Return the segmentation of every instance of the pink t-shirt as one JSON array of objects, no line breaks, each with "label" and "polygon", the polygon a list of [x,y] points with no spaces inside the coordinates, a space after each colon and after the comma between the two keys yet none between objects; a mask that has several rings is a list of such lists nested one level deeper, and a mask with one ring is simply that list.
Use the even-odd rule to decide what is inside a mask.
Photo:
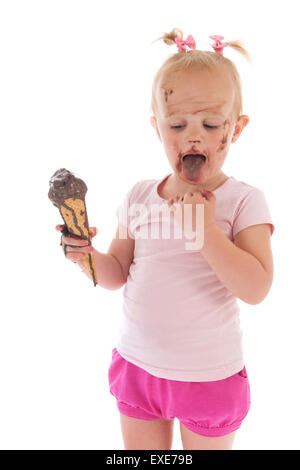
[{"label": "pink t-shirt", "polygon": [[[187,249],[187,239],[177,223],[170,217],[167,201],[159,196],[157,188],[169,175],[160,180],[142,180],[135,184],[128,192],[123,202],[116,211],[120,224],[128,226],[131,235],[135,240],[134,257],[123,292],[123,312],[117,348],[121,356],[155,376],[172,380],[187,381],[211,381],[220,380],[230,376],[241,370],[244,365],[238,303],[236,298],[220,281],[199,250]],[[216,198],[215,223],[232,242],[237,233],[249,226],[268,223],[273,235],[274,227],[264,194],[261,190],[237,180],[232,176],[214,191]]]}]

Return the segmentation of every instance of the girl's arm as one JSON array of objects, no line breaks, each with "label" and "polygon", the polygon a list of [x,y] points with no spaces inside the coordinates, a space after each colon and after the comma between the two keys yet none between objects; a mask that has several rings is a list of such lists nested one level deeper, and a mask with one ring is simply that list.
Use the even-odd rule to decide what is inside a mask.
[{"label": "girl's arm", "polygon": [[234,295],[247,303],[254,305],[259,303],[265,298],[271,287],[273,278],[273,261],[270,240],[271,236],[269,224],[261,224],[248,227],[237,234],[233,242],[231,242],[220,228],[216,224],[212,224],[204,229],[204,241],[203,246],[200,251],[225,287]]},{"label": "girl's arm", "polygon": [[[115,290],[120,288],[127,282],[130,266],[133,260],[134,248],[135,242],[130,236],[128,230],[125,226],[119,225],[117,229],[116,234],[111,243],[107,253],[102,253],[94,249],[93,251],[98,283],[100,286],[110,290]],[[81,268],[90,279],[91,277],[90,273],[85,268],[85,267],[81,261]],[[121,238],[120,238],[119,234],[123,234]]]}]

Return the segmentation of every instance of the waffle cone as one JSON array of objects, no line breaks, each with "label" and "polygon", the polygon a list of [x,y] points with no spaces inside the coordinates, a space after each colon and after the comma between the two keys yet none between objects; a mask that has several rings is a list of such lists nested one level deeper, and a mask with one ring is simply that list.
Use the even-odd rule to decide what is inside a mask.
[{"label": "waffle cone", "polygon": [[[64,200],[59,209],[69,233],[74,236],[88,241],[89,245],[91,245],[91,241],[85,201],[84,199],[73,198],[69,198]],[[90,274],[95,286],[98,283],[97,278],[94,257],[93,253],[87,253],[83,259],[84,264]]]}]

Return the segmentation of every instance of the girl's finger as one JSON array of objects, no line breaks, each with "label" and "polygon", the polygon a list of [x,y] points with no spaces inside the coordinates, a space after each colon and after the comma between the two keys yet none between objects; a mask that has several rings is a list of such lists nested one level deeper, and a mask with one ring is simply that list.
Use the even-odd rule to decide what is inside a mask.
[{"label": "girl's finger", "polygon": [[95,227],[90,227],[89,232],[91,237],[93,237],[97,235],[98,233],[98,229]]},{"label": "girl's finger", "polygon": [[83,253],[69,253],[67,252],[66,256],[70,261],[75,262],[82,261],[83,257],[84,259],[85,254]]},{"label": "girl's finger", "polygon": [[206,190],[204,190],[203,193],[203,197],[204,197],[208,200],[215,199],[215,196],[213,192]]},{"label": "girl's finger", "polygon": [[64,237],[63,235],[62,240],[62,242],[65,244],[74,246],[75,247],[81,247],[88,246],[88,241],[86,240],[73,238],[71,237]]},{"label": "girl's finger", "polygon": [[[66,248],[66,255],[70,257],[73,257],[78,255],[83,256],[84,256],[89,253],[92,253],[93,251],[93,247],[90,246],[86,247],[78,248],[74,248],[71,246],[67,245]],[[63,246],[63,252],[64,250],[65,246],[64,248]]]}]

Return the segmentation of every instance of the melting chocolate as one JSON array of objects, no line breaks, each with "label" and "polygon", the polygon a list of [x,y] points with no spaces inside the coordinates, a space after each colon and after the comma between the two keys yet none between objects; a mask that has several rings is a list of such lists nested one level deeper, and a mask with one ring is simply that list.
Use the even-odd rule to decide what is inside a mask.
[{"label": "melting chocolate", "polygon": [[84,200],[87,191],[87,187],[83,180],[76,178],[74,174],[64,168],[63,168],[56,171],[51,178],[49,182],[50,188],[48,194],[49,198],[55,206],[59,208],[64,203],[65,199],[71,198],[71,197]]}]

